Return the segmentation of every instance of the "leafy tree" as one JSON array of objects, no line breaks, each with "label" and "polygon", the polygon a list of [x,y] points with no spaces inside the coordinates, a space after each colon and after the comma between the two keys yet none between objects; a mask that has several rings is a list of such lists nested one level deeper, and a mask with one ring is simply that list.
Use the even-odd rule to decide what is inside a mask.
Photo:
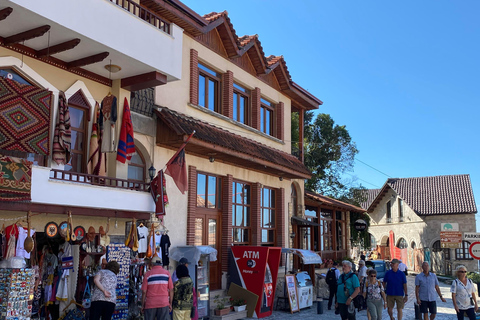
[{"label": "leafy tree", "polygon": [[[351,236],[354,242],[354,243],[361,244],[363,248],[371,248],[371,241],[368,229],[370,225],[370,217],[367,213],[350,212],[350,228]],[[367,200],[366,188],[361,185],[358,187],[351,187],[348,191],[338,198],[338,200],[360,207],[361,207],[361,204]],[[359,219],[364,220],[367,224],[367,228],[363,231],[357,231],[354,226],[355,222]]]}]

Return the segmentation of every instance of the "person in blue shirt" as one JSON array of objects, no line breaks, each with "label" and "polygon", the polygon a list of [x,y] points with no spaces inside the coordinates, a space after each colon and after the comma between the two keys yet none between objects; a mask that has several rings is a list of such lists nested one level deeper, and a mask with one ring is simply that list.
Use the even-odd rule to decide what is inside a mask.
[{"label": "person in blue shirt", "polygon": [[343,274],[339,278],[337,284],[337,299],[336,308],[338,308],[342,320],[355,320],[355,310],[353,300],[360,292],[360,284],[358,278],[352,271],[352,264],[349,260],[342,261],[342,266]]},{"label": "person in blue shirt", "polygon": [[423,315],[424,320],[429,320],[428,314],[430,311],[430,320],[432,320],[435,318],[437,311],[436,303],[436,299],[437,293],[443,302],[446,302],[442,295],[439,287],[439,283],[436,275],[429,272],[429,262],[422,262],[422,268],[423,272],[417,275],[415,279],[415,284],[416,288],[415,291],[417,303],[420,307],[420,311]]},{"label": "person in blue shirt", "polygon": [[397,259],[393,259],[391,262],[391,268],[393,269],[387,271],[384,277],[384,283],[386,287],[385,292],[387,296],[387,303],[388,313],[391,320],[394,320],[393,313],[393,309],[396,303],[397,309],[397,316],[398,320],[402,320],[404,304],[408,301],[408,297],[407,282],[406,278],[405,273],[399,270],[399,265],[400,261]]}]

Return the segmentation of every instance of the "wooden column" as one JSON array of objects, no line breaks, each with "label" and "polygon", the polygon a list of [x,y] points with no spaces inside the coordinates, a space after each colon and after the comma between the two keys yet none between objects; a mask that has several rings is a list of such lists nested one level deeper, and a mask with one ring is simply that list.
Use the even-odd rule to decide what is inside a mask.
[{"label": "wooden column", "polygon": [[304,110],[302,109],[300,110],[299,111],[299,158],[303,163],[304,161],[304,143],[303,145],[304,137]]}]

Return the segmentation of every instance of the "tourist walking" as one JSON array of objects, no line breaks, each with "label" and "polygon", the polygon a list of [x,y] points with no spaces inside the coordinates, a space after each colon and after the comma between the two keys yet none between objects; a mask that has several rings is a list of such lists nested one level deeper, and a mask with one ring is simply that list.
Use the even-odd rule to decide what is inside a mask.
[{"label": "tourist walking", "polygon": [[442,302],[446,302],[442,295],[439,287],[439,283],[436,275],[430,272],[428,262],[422,262],[422,268],[423,272],[417,275],[415,279],[415,292],[417,303],[420,307],[420,311],[423,315],[423,320],[429,320],[428,313],[430,313],[430,320],[434,320],[437,312],[436,301],[437,293]]},{"label": "tourist walking", "polygon": [[355,309],[354,305],[353,300],[360,292],[360,284],[358,278],[352,271],[352,264],[349,260],[342,261],[342,266],[343,274],[339,277],[337,291],[337,299],[336,308],[338,308],[342,320],[355,320]]},{"label": "tourist walking", "polygon": [[360,283],[364,283],[363,282],[367,276],[367,267],[365,266],[365,262],[364,260],[360,260],[359,263],[358,275]]},{"label": "tourist walking", "polygon": [[406,277],[408,275],[407,266],[405,263],[404,264],[400,258],[399,262],[400,260],[399,266],[399,270],[405,273]]},{"label": "tourist walking", "polygon": [[173,291],[173,286],[169,271],[162,268],[162,261],[160,257],[154,256],[151,261],[151,269],[144,276],[142,287],[142,310],[145,320],[170,320],[169,312],[172,311]]},{"label": "tourist walking", "polygon": [[173,311],[173,320],[190,320],[193,309],[193,297],[194,293],[193,288],[193,282],[189,275],[189,272],[187,266],[183,264],[179,264],[176,269],[176,274],[178,279],[175,283],[174,287],[173,304],[172,303]]},{"label": "tourist walking", "polygon": [[90,320],[107,320],[111,319],[116,305],[116,296],[117,278],[120,268],[119,264],[115,260],[111,260],[106,264],[104,269],[102,269],[95,275],[94,280],[95,286],[92,293],[90,315]]},{"label": "tourist walking", "polygon": [[377,278],[377,272],[373,269],[369,269],[367,278],[363,287],[363,295],[366,300],[367,304],[367,310],[370,314],[371,320],[382,320],[382,310],[387,307],[387,302],[383,287],[381,282]]},{"label": "tourist walking", "polygon": [[455,310],[457,314],[457,319],[459,320],[464,319],[464,315],[466,313],[469,320],[475,320],[476,316],[475,314],[478,309],[477,301],[475,293],[475,289],[471,280],[466,278],[467,270],[465,266],[459,266],[456,270],[457,278],[453,282],[451,287],[452,299]]},{"label": "tourist walking", "polygon": [[388,313],[391,320],[395,320],[393,316],[393,309],[396,304],[397,310],[397,319],[402,320],[403,316],[403,311],[404,305],[408,299],[407,282],[405,274],[398,269],[399,264],[400,260],[394,258],[391,262],[391,270],[387,271],[384,278],[385,288],[385,292],[387,296],[387,303]]},{"label": "tourist walking", "polygon": [[336,303],[337,286],[338,280],[340,276],[340,272],[337,267],[339,263],[335,262],[330,262],[329,265],[329,269],[326,275],[326,282],[329,287],[329,293],[328,310],[331,310],[332,303],[335,301]]}]

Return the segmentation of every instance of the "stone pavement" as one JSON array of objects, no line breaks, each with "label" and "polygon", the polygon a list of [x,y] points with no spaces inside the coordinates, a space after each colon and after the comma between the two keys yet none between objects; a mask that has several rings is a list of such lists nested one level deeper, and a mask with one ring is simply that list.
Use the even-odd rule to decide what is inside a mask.
[{"label": "stone pavement", "polygon": [[[291,314],[287,312],[277,311],[273,312],[272,316],[263,319],[269,320],[298,319],[307,320],[311,319],[340,320],[340,316],[334,314],[334,310],[327,310],[327,302],[324,302],[324,314],[316,314],[316,303],[310,308],[303,309],[299,312]],[[446,303],[444,303],[439,299],[437,299],[437,313],[436,320],[452,320],[456,319],[456,315],[451,298],[450,289],[450,285],[440,282],[440,287],[442,294],[446,299]],[[403,320],[415,320],[414,307],[415,293],[414,284],[415,276],[408,276],[407,278],[409,299],[403,311]],[[357,312],[356,320],[367,320],[366,311]],[[382,317],[383,320],[389,320],[389,317],[386,309],[384,309]],[[396,311],[394,308],[394,318],[396,319]]]}]

